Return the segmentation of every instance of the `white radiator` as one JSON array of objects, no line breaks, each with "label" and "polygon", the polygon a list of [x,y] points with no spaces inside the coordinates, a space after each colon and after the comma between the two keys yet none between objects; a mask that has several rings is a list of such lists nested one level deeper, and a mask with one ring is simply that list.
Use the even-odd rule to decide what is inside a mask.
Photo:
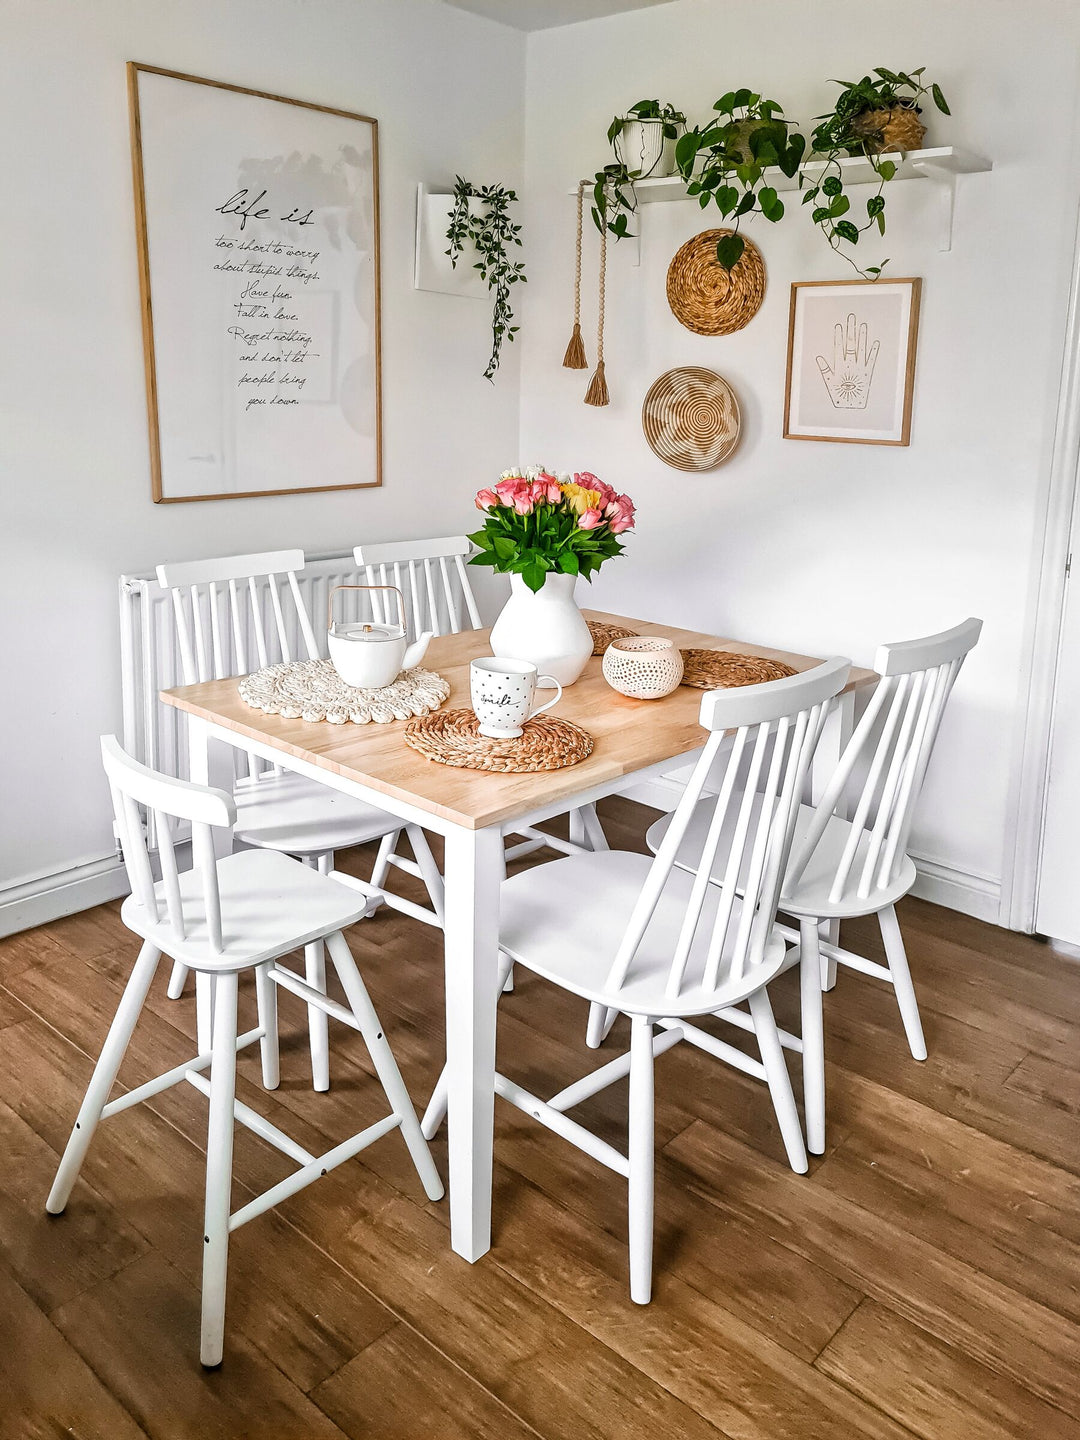
[{"label": "white radiator", "polygon": [[[180,711],[159,701],[159,690],[183,684],[174,619],[167,590],[162,588],[153,574],[121,575],[119,583],[124,748],[137,760],[169,775],[187,779],[186,717]],[[310,558],[297,578],[321,651],[324,655],[328,591],[335,585],[362,582],[351,552]],[[305,654],[292,606],[287,606],[285,619],[294,659]],[[268,635],[269,664],[281,659],[276,633]],[[269,586],[263,579],[261,599],[264,603],[264,613],[270,614]],[[351,606],[342,603],[338,612],[348,619]],[[147,836],[152,847],[155,836]]]}]

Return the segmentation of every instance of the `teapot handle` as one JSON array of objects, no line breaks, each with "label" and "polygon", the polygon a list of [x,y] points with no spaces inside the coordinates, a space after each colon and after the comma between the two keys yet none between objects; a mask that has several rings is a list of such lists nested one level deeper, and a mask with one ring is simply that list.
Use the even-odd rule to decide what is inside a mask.
[{"label": "teapot handle", "polygon": [[333,604],[334,597],[340,590],[363,590],[367,591],[382,590],[391,590],[398,596],[399,621],[404,635],[407,629],[404,597],[402,591],[397,586],[389,585],[375,585],[343,584],[331,588],[328,595],[328,615],[327,628],[332,631],[334,623]]}]

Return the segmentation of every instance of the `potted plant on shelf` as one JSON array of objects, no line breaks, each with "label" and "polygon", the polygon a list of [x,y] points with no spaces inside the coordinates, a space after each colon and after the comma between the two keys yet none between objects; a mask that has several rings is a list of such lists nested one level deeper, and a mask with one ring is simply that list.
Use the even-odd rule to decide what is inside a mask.
[{"label": "potted plant on shelf", "polygon": [[614,117],[608,129],[607,138],[617,158],[594,176],[594,200],[592,215],[598,230],[606,226],[616,239],[629,235],[628,218],[637,208],[635,181],[647,178],[663,178],[675,173],[675,144],[686,121],[685,114],[669,103],[653,99],[636,101],[623,115]]},{"label": "potted plant on shelf", "polygon": [[510,302],[511,286],[526,281],[523,263],[511,260],[508,247],[521,245],[521,226],[510,219],[509,206],[517,201],[516,192],[501,185],[476,186],[461,177],[455,177],[454,200],[447,232],[449,247],[446,253],[455,269],[466,240],[474,242],[479,257],[474,266],[493,294],[492,351],[483,376],[492,381],[499,366],[503,341],[512,341],[519,328],[511,323],[514,317]]},{"label": "potted plant on shelf", "polygon": [[565,686],[575,683],[593,650],[593,638],[573,598],[578,576],[590,579],[605,561],[624,553],[619,537],[634,526],[634,502],[588,472],[560,476],[540,466],[525,470],[507,470],[493,488],[480,489],[474,501],[485,517],[482,528],[468,537],[479,549],[468,563],[511,575],[511,594],[490,635],[494,655],[530,661]]},{"label": "potted plant on shelf", "polygon": [[[841,247],[841,243],[857,244],[862,233],[874,226],[883,237],[886,227],[884,186],[896,173],[897,165],[887,154],[920,149],[926,130],[919,117],[922,112],[920,102],[929,96],[942,114],[952,113],[938,84],[923,85],[924,66],[909,74],[876,67],[873,74],[855,82],[835,81],[843,87],[831,111],[819,117],[811,138],[811,159],[820,162],[802,204],[814,204],[811,219],[819,226],[832,248],[849,260],[860,275],[877,278],[888,261],[862,269]],[[851,216],[851,201],[845,192],[842,157],[865,157],[879,178],[876,192],[865,201],[865,219],[860,223]]]}]

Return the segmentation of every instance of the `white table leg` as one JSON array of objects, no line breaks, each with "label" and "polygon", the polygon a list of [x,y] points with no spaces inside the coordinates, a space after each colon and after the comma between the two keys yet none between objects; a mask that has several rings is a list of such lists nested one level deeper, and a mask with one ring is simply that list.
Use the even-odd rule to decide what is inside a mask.
[{"label": "white table leg", "polygon": [[447,834],[445,848],[445,981],[450,1213],[452,1248],[469,1261],[477,1261],[490,1247],[495,1039],[498,974],[498,915],[503,839],[498,826],[474,831],[455,828]]},{"label": "white table leg", "polygon": [[[189,777],[194,783],[223,789],[232,794],[235,782],[234,764],[236,751],[227,744],[216,744],[211,751],[207,724],[196,716],[188,715],[188,751]],[[211,1047],[212,1035],[212,994],[211,975],[196,975],[196,998],[199,1053],[208,1053]],[[174,961],[167,994],[177,1000],[183,992],[188,969],[179,961]],[[215,853],[219,858],[232,850],[232,833],[216,828],[212,833]]]},{"label": "white table leg", "polygon": [[[854,691],[839,695],[832,707],[822,732],[813,760],[811,782],[811,801],[816,804],[820,799],[853,732],[855,703]],[[820,939],[836,946],[839,942],[839,920],[823,921],[820,927]],[[834,988],[836,981],[836,959],[826,959],[822,967],[822,986],[826,991]],[[847,818],[842,803],[836,812]]]}]

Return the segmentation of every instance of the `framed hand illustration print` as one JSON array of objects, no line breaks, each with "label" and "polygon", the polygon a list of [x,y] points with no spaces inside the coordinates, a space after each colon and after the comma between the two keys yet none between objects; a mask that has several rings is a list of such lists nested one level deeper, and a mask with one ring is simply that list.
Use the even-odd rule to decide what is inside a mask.
[{"label": "framed hand illustration print", "polygon": [[153,496],[157,503],[376,486],[381,483],[378,161],[376,121],[364,116],[132,63],[128,70]]},{"label": "framed hand illustration print", "polygon": [[791,287],[784,438],[904,446],[909,444],[921,281],[915,277],[889,281],[797,282]]}]

